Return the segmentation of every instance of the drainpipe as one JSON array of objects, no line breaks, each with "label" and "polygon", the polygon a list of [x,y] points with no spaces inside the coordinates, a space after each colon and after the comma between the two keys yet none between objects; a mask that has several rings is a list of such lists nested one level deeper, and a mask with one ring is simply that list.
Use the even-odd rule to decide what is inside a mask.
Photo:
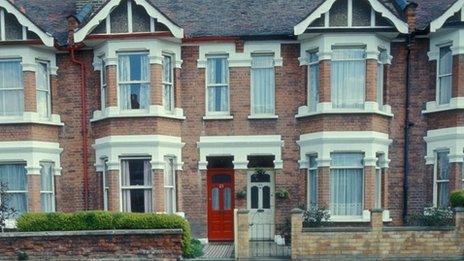
[{"label": "drainpipe", "polygon": [[85,75],[86,68],[85,64],[81,61],[77,60],[75,56],[75,51],[82,47],[82,44],[78,45],[74,44],[74,30],[77,28],[78,22],[76,18],[71,16],[72,17],[68,17],[68,49],[72,62],[76,64],[80,67],[80,88],[81,108],[82,112],[81,117],[82,147],[83,180],[84,211],[89,209],[89,192],[88,169],[88,156],[88,141],[87,136],[88,132],[87,115],[88,111],[86,101],[87,94],[86,89],[86,73]]}]

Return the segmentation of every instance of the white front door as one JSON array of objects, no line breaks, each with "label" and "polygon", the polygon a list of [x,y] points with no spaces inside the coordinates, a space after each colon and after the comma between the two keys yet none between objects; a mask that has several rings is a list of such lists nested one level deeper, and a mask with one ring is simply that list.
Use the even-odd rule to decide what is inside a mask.
[{"label": "white front door", "polygon": [[275,203],[274,196],[274,170],[269,170],[261,171],[249,170],[247,176],[247,206],[250,211],[250,228],[249,235],[252,240],[273,240],[275,231],[274,216]]}]

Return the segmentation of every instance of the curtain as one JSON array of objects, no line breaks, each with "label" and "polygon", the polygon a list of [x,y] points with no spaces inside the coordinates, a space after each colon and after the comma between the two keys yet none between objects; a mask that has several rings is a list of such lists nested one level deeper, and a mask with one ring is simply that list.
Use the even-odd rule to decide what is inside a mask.
[{"label": "curtain", "polygon": [[357,216],[362,215],[363,185],[363,161],[362,163],[363,155],[361,154],[348,153],[346,154],[332,154],[331,171],[331,176],[330,180],[331,186],[331,211],[332,215],[340,215]]},{"label": "curtain", "polygon": [[48,71],[48,67],[47,63],[39,62],[37,67],[38,69],[36,74],[37,80],[37,106],[38,112],[41,117],[48,117],[49,115],[49,92]]},{"label": "curtain", "polygon": [[317,105],[319,102],[319,65],[318,61],[319,59],[317,53],[310,53],[309,56],[309,64],[310,62],[309,69],[309,97],[308,101],[310,110],[312,111],[316,111],[317,109]]},{"label": "curtain", "polygon": [[229,80],[228,63],[227,58],[223,57],[219,58],[209,58],[207,61],[207,71],[208,101],[208,112],[223,112],[228,111],[229,106],[228,102],[229,88],[228,84]]},{"label": "curtain", "polygon": [[25,166],[21,164],[8,164],[6,165],[0,165],[0,182],[6,183],[9,192],[10,200],[8,205],[16,210],[20,214],[27,212],[27,179]]},{"label": "curtain", "polygon": [[440,48],[439,69],[439,83],[438,98],[439,104],[445,104],[450,102],[452,90],[452,65],[453,61],[452,54],[451,50],[449,46]]},{"label": "curtain", "polygon": [[131,89],[130,85],[126,84],[122,84],[130,81],[130,56],[126,55],[120,55],[118,59],[119,83],[120,81],[120,95],[119,100],[121,109],[131,109],[131,95]]},{"label": "curtain", "polygon": [[437,205],[440,207],[446,207],[448,206],[449,198],[449,172],[450,174],[449,163],[448,152],[437,152],[437,165],[438,163],[437,170]]},{"label": "curtain", "polygon": [[309,170],[309,192],[310,190],[309,199],[309,207],[312,208],[316,208],[317,206],[317,169],[313,169]]},{"label": "curtain", "polygon": [[172,60],[170,56],[164,56],[163,65],[163,76],[164,96],[163,102],[165,110],[170,111],[173,109],[172,101],[173,99],[173,92],[172,88],[173,84],[172,65]]},{"label": "curtain", "polygon": [[[130,174],[129,161],[125,160],[124,159],[121,163],[121,168],[122,174],[121,172],[122,186],[125,187],[129,187],[130,185]],[[122,204],[123,212],[131,212],[131,196],[130,189],[122,189]]]},{"label": "curtain", "polygon": [[174,204],[175,206],[174,190],[175,186],[174,179],[175,171],[174,173],[173,159],[168,158],[166,162],[165,172],[164,175],[165,197],[165,208],[167,213],[172,213],[175,211]]},{"label": "curtain", "polygon": [[53,212],[53,203],[54,199],[53,190],[53,165],[50,163],[44,163],[42,164],[41,165],[41,172],[40,170],[41,176],[41,207],[43,212]]},{"label": "curtain", "polygon": [[273,56],[253,56],[252,63],[252,77],[253,99],[252,110],[253,114],[274,114],[275,94],[275,84],[274,67],[274,63]]},{"label": "curtain", "polygon": [[366,69],[365,60],[365,53],[364,49],[354,49],[356,48],[340,49],[333,49],[331,74],[332,102],[334,108],[363,108],[365,95],[365,73]]},{"label": "curtain", "polygon": [[123,109],[144,109],[148,108],[150,100],[149,97],[149,67],[148,56],[145,54],[132,54],[130,55],[120,55],[118,59],[119,65],[118,65],[120,88],[120,107]]},{"label": "curtain", "polygon": [[0,115],[5,116],[10,116],[21,115],[24,108],[23,95],[22,70],[21,63],[18,59],[18,61],[0,61]]},{"label": "curtain", "polygon": [[[152,186],[152,173],[150,161],[146,160],[143,162],[144,166],[144,174],[143,172],[144,178],[143,176],[144,182],[144,186]],[[153,202],[152,189],[145,189],[144,192],[144,206],[145,212],[153,212]]]}]

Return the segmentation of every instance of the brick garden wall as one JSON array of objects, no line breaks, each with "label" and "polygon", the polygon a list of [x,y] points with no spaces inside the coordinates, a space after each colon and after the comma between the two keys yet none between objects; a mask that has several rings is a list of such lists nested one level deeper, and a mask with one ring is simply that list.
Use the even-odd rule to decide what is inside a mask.
[{"label": "brick garden wall", "polygon": [[6,233],[0,234],[0,260],[12,260],[17,259],[19,253],[25,253],[31,259],[45,260],[54,259],[68,260],[73,259],[96,259],[100,258],[111,259],[149,259],[178,260],[182,255],[182,230],[175,229],[171,230],[135,230],[113,231],[88,231],[66,232],[40,232],[18,233]]}]

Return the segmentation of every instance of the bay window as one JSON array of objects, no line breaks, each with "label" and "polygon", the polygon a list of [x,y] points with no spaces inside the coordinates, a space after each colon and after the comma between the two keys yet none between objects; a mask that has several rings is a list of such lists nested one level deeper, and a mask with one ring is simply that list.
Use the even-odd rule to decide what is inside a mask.
[{"label": "bay window", "polygon": [[22,214],[27,212],[27,178],[26,173],[25,164],[0,164],[0,182],[6,184],[7,188],[7,194],[9,194],[10,198],[8,206],[16,210],[18,216]]},{"label": "bay window", "polygon": [[166,157],[166,164],[164,174],[165,204],[165,212],[169,214],[175,213],[176,211],[176,178],[175,169],[174,162],[175,164],[174,158],[170,157]]},{"label": "bay window", "polygon": [[453,60],[452,55],[451,46],[444,46],[439,48],[439,54],[438,68],[437,79],[438,77],[437,84],[438,85],[437,92],[437,102],[440,104],[447,104],[450,102],[452,94],[452,66]]},{"label": "bay window", "polygon": [[36,78],[37,98],[37,111],[40,117],[44,117],[45,118],[50,117],[51,105],[50,92],[50,88],[49,67],[48,62],[40,61],[37,64]]},{"label": "bay window", "polygon": [[308,65],[308,82],[309,86],[308,91],[309,91],[308,100],[308,106],[310,109],[310,111],[316,111],[317,109],[317,105],[319,102],[319,58],[316,50],[308,53],[309,64]]},{"label": "bay window", "polygon": [[361,216],[363,208],[363,175],[364,170],[363,161],[364,155],[360,153],[333,153],[331,156],[331,174],[330,178],[331,194],[330,200],[331,202],[330,208],[332,216]]},{"label": "bay window", "polygon": [[23,75],[21,63],[21,60],[12,59],[14,60],[0,60],[0,116],[18,116],[22,115],[24,108],[23,79]]},{"label": "bay window", "polygon": [[261,54],[252,56],[251,75],[251,86],[252,90],[251,101],[251,111],[252,115],[275,115],[275,91],[274,54],[267,55]]},{"label": "bay window", "polygon": [[312,209],[317,208],[317,201],[318,195],[317,191],[318,187],[317,183],[318,177],[317,170],[318,172],[317,165],[317,160],[316,156],[312,155],[311,155],[308,160],[309,164],[308,175],[308,208]]},{"label": "bay window", "polygon": [[163,75],[162,79],[163,85],[163,104],[166,111],[173,111],[174,109],[174,102],[173,73],[174,75],[172,57],[168,55],[163,55]]},{"label": "bay window", "polygon": [[449,151],[436,151],[436,160],[434,178],[435,182],[434,191],[435,197],[434,202],[437,207],[447,207],[449,200],[449,176],[450,172],[449,159],[448,154],[449,156]]},{"label": "bay window", "polygon": [[46,162],[48,163],[41,163],[41,168],[40,172],[41,176],[41,192],[40,190],[41,198],[41,206],[42,212],[55,212],[54,186],[53,169],[53,165],[54,164]]},{"label": "bay window", "polygon": [[206,70],[207,78],[207,114],[229,114],[229,72],[227,56],[211,56],[207,58],[207,66]]},{"label": "bay window", "polygon": [[100,76],[101,86],[101,107],[102,111],[106,106],[107,94],[107,77],[106,64],[104,58],[102,58],[104,57],[100,58],[101,64],[101,68],[100,72],[101,72]]},{"label": "bay window", "polygon": [[121,179],[122,201],[122,212],[153,212],[153,186],[151,166],[149,159],[126,159],[121,161]]},{"label": "bay window", "polygon": [[331,91],[332,103],[334,108],[364,108],[365,92],[365,80],[366,66],[365,57],[366,57],[364,48],[356,47],[337,47],[333,49],[331,75]]},{"label": "bay window", "polygon": [[148,109],[150,102],[150,66],[147,53],[121,53],[118,57],[119,100],[119,107],[124,110],[139,109]]}]

